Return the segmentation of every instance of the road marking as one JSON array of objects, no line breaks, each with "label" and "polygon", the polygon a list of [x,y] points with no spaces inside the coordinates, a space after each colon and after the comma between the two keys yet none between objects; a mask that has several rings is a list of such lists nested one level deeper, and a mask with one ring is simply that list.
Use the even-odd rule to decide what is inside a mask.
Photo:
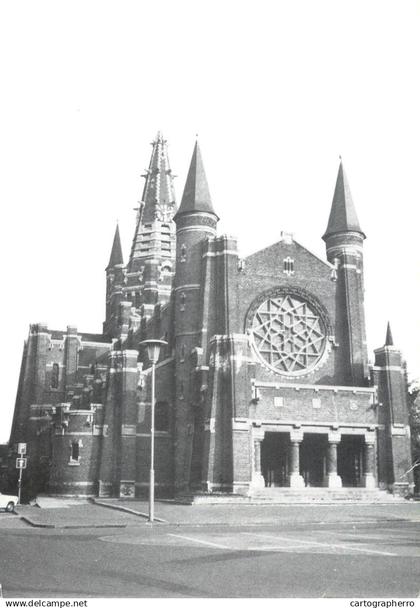
[{"label": "road marking", "polygon": [[169,532],[168,536],[169,536],[186,540],[209,546],[222,549],[226,549],[231,550],[231,548],[227,546],[210,542],[211,541],[206,541],[191,537],[183,536],[184,535],[170,534]]},{"label": "road marking", "polygon": [[264,535],[260,534],[252,533],[243,533],[243,534],[252,536],[256,537],[295,542],[303,544],[311,545],[329,548],[336,548],[347,549],[364,553],[369,553],[388,556],[396,556],[397,554],[388,552],[372,550],[368,549],[364,549],[347,545],[336,544],[328,543],[322,543],[315,541],[308,541],[285,537]]},{"label": "road marking", "polygon": [[302,549],[302,545],[292,545],[272,546],[266,545],[268,546],[249,547],[245,550],[252,551],[288,551],[292,549]]}]

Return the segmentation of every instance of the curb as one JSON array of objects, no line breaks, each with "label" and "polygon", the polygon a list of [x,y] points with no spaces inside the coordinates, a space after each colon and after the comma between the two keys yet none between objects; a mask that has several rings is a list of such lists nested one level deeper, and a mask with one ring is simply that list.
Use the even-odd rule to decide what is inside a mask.
[{"label": "curb", "polygon": [[[117,510],[131,514],[148,520],[149,516],[148,514],[141,512],[119,505],[114,504],[110,504],[100,501],[93,498],[91,500],[93,504],[107,508]],[[171,523],[166,520],[156,517],[153,520],[159,523]]]},{"label": "curb", "polygon": [[37,523],[24,516],[20,516],[20,519],[32,527],[47,529],[81,529],[104,528],[126,528],[128,524],[85,524],[77,525],[79,524],[60,525],[40,523]]},{"label": "curb", "polygon": [[[213,526],[222,527],[262,527],[275,525],[279,527],[302,527],[318,525],[324,527],[335,526],[339,523],[343,526],[362,526],[381,523],[380,524],[402,522],[417,522],[420,520],[407,518],[400,518],[368,519],[352,521],[343,521],[339,522],[335,521],[315,520],[303,522],[299,521],[240,522],[236,523],[230,522],[170,522],[161,519],[155,518],[160,523],[164,523],[178,527],[189,527],[191,528]],[[59,525],[43,523],[37,523],[24,516],[20,516],[20,519],[30,526],[35,528],[50,529],[87,529],[110,528],[119,529],[128,527],[128,524],[77,524]],[[145,517],[149,516],[133,510],[128,510],[130,513],[139,515]],[[126,509],[116,506],[116,510],[126,511]],[[111,508],[115,507],[104,504],[99,505]]]},{"label": "curb", "polygon": [[26,523],[32,527],[45,528],[50,528],[48,529],[55,528],[55,525],[51,524],[46,524],[36,523],[24,516],[20,516],[20,520]]},{"label": "curb", "polygon": [[328,527],[331,526],[363,526],[375,524],[418,522],[419,520],[400,518],[388,518],[384,519],[368,519],[358,520],[340,521],[334,520],[330,521],[326,520],[290,521],[278,521],[273,520],[261,522],[200,522],[179,522],[175,523],[169,522],[171,525],[179,527],[203,527],[205,526],[238,528],[243,527],[259,527],[274,526],[282,528],[316,526]]}]

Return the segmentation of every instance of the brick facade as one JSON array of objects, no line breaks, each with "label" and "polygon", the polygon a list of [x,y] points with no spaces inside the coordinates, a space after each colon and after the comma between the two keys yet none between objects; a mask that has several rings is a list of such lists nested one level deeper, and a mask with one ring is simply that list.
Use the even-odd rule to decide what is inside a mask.
[{"label": "brick facade", "polygon": [[238,258],[236,238],[217,234],[218,217],[213,208],[198,144],[194,151],[181,205],[177,211],[165,140],[159,133],[154,143],[128,265],[124,265],[118,227],[106,272],[106,314],[102,335],[83,334],[71,325],[64,331],[53,331],[45,324],[32,324],[23,355],[10,447],[21,440],[27,442],[31,491],[65,495],[140,496],[148,492],[151,436],[151,368],[140,342],[154,337],[165,340],[156,369],[155,440],[155,478],[157,495],[166,496],[193,491],[251,493],[263,487],[356,486],[406,493],[412,485],[406,386],[400,352],[390,343],[375,351],[375,365],[369,369],[364,315],[363,254],[364,234],[360,228],[341,164],[325,239],[326,259],[320,259],[284,232],[278,242],[242,260]]}]

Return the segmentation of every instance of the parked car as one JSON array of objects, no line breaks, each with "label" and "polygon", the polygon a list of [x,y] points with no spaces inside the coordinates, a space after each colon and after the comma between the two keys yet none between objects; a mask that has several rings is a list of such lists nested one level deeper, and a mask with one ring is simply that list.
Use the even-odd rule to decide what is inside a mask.
[{"label": "parked car", "polygon": [[8,512],[13,512],[14,508],[18,501],[18,497],[14,495],[9,495],[0,493],[0,509],[3,509]]}]

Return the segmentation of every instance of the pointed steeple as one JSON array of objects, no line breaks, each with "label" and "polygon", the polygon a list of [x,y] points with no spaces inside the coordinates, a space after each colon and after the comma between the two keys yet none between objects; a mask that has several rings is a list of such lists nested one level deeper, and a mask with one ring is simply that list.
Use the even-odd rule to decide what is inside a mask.
[{"label": "pointed steeple", "polygon": [[[167,143],[160,130],[152,144],[152,152],[149,167],[143,177],[146,179],[138,212],[136,226],[128,266],[128,272],[138,271],[144,264],[144,259],[156,254],[156,246],[159,250],[158,242],[166,239],[164,233],[169,225],[169,232],[175,234],[175,227],[173,220],[176,209],[175,195],[173,183],[174,178],[170,167],[168,154]],[[175,244],[172,249],[174,255]]]},{"label": "pointed steeple", "polygon": [[327,228],[323,237],[324,241],[328,237],[333,234],[345,232],[359,232],[365,239],[366,237],[360,227],[359,222],[353,202],[350,189],[346,175],[344,170],[342,161],[340,159],[340,164],[335,189],[332,205]]},{"label": "pointed steeple", "polygon": [[210,213],[217,216],[213,208],[202,158],[200,149],[197,141],[196,141],[188,173],[180,207],[177,212],[176,217],[186,213],[194,213],[203,212]]},{"label": "pointed steeple", "polygon": [[123,263],[123,257],[120,237],[119,228],[118,224],[117,224],[114,237],[111,253],[107,269]]},{"label": "pointed steeple", "polygon": [[171,220],[175,212],[175,194],[173,184],[173,176],[170,168],[167,147],[167,143],[159,130],[156,137],[152,144],[152,152],[149,167],[144,176],[146,180],[144,186],[141,204],[143,208],[141,214],[142,223],[151,222],[156,219],[166,218]]},{"label": "pointed steeple", "polygon": [[385,346],[392,346],[394,345],[392,333],[391,330],[390,323],[388,320],[387,328],[385,344]]}]

